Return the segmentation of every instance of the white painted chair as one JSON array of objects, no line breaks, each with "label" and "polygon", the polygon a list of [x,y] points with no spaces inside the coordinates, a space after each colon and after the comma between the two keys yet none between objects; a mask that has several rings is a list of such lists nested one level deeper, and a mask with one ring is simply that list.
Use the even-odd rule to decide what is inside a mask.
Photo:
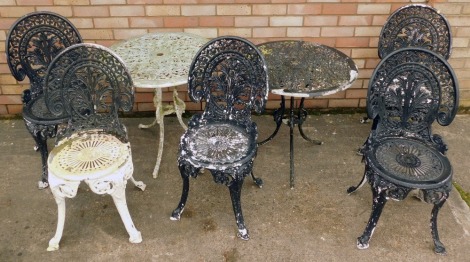
[{"label": "white painted chair", "polygon": [[141,234],[134,225],[126,203],[125,190],[128,178],[140,189],[145,190],[145,183],[134,181],[131,149],[125,126],[121,124],[118,118],[118,110],[128,111],[132,109],[134,92],[131,78],[122,61],[110,49],[94,44],[77,44],[66,49],[54,59],[48,69],[45,81],[49,86],[45,92],[46,102],[53,114],[60,114],[66,111],[70,118],[66,126],[58,131],[56,146],[50,153],[48,159],[48,177],[51,190],[58,206],[58,222],[55,236],[49,242],[48,251],[58,250],[63,231],[65,219],[65,198],[72,198],[76,196],[79,184],[84,181],[94,193],[111,195],[127,231],[130,243],[140,243],[142,239]]}]

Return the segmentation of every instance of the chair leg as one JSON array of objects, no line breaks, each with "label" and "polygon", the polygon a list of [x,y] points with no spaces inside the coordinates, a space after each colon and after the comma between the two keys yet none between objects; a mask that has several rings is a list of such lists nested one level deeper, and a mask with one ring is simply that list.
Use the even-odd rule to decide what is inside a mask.
[{"label": "chair leg", "polygon": [[56,232],[53,238],[49,240],[49,245],[47,249],[47,251],[55,251],[59,249],[59,243],[61,239],[63,233],[65,218],[66,209],[65,202],[65,197],[60,194],[56,193],[57,188],[55,189],[51,189],[58,207],[58,220],[57,225]]},{"label": "chair leg", "polygon": [[370,218],[362,235],[357,240],[357,245],[358,249],[367,249],[369,246],[369,242],[376,227],[384,206],[387,201],[384,191],[380,191],[376,188],[372,187],[373,197],[372,211]]},{"label": "chair leg", "polygon": [[146,184],[141,181],[134,180],[136,179],[132,176],[131,175],[130,179],[133,184],[138,188],[143,191],[146,189]]},{"label": "chair leg", "polygon": [[142,239],[141,232],[137,230],[133,222],[128,209],[126,200],[125,191],[126,186],[124,181],[114,183],[114,190],[111,194],[113,200],[122,220],[129,235],[129,243],[141,243]]},{"label": "chair leg", "polygon": [[232,202],[233,209],[239,233],[236,235],[243,240],[249,240],[249,236],[248,231],[245,225],[241,207],[241,200],[240,202],[241,195],[241,191],[243,183],[243,178],[239,178],[235,179],[228,185]]},{"label": "chair leg", "polygon": [[48,179],[48,172],[47,163],[48,155],[47,138],[39,131],[32,134],[32,135],[35,141],[39,151],[41,155],[42,167],[42,172],[41,179],[38,183],[38,188],[40,189],[44,189],[48,187],[49,186]]},{"label": "chair leg", "polygon": [[180,167],[180,171],[183,182],[183,185],[181,198],[179,203],[177,207],[172,213],[170,219],[176,221],[176,220],[180,220],[182,212],[184,211],[184,207],[185,207],[188,196],[189,190],[189,174],[188,174],[184,171],[184,167]]},{"label": "chair leg", "polygon": [[364,174],[361,180],[357,186],[352,186],[347,189],[347,193],[350,194],[354,193],[355,192],[359,189],[368,181],[366,176],[366,172],[364,172]]},{"label": "chair leg", "polygon": [[440,240],[439,237],[437,225],[437,219],[438,213],[440,209],[444,204],[446,202],[446,198],[443,199],[443,200],[436,204],[434,204],[434,206],[432,210],[430,224],[432,237],[434,242],[435,247],[434,250],[436,254],[445,255],[446,251],[445,247]]},{"label": "chair leg", "polygon": [[76,195],[78,188],[80,182],[70,182],[72,183],[63,184],[56,186],[52,187],[51,190],[58,207],[58,220],[57,225],[56,232],[53,238],[49,240],[49,245],[46,251],[55,251],[59,249],[59,243],[61,239],[63,232],[65,220],[66,211],[65,198],[72,198]]},{"label": "chair leg", "polygon": [[253,172],[251,172],[251,176],[255,184],[260,188],[262,188],[263,184],[263,180],[260,178],[255,177]]}]

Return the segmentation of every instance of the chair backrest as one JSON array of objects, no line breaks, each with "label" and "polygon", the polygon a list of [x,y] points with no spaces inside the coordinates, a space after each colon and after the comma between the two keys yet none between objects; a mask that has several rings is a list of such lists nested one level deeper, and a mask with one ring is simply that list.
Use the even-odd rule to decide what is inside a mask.
[{"label": "chair backrest", "polygon": [[43,92],[43,80],[48,66],[54,57],[65,48],[74,44],[83,42],[77,29],[65,17],[51,12],[42,11],[28,14],[20,18],[14,23],[9,31],[6,41],[6,48],[7,62],[10,68],[12,75],[19,81],[23,81],[26,76],[28,77],[31,85],[30,89],[32,98]]},{"label": "chair backrest", "polygon": [[230,36],[226,36],[213,39],[204,45],[198,52],[190,66],[188,83],[190,98],[195,102],[199,102],[202,98],[206,101],[204,112],[202,116],[203,120],[219,121],[231,120],[247,123],[251,121],[251,112],[253,109],[258,112],[263,112],[268,93],[268,82],[267,67],[264,58],[256,46],[247,40],[238,37]]},{"label": "chair backrest", "polygon": [[132,110],[134,98],[134,90],[131,76],[122,60],[108,48],[96,44],[82,43],[67,48],[52,60],[45,78],[45,90],[46,104],[51,112],[56,115],[69,115],[70,119],[66,131],[66,136],[78,131],[99,130],[117,135],[123,141],[127,140],[126,130],[118,120],[118,110],[128,112]]},{"label": "chair backrest", "polygon": [[393,52],[381,61],[373,73],[369,83],[367,102],[368,117],[375,120],[379,118],[376,135],[395,136],[413,136],[427,139],[431,134],[431,125],[435,119],[440,125],[449,125],[454,118],[458,108],[458,83],[452,68],[445,59],[431,51],[421,48],[405,48]]},{"label": "chair backrest", "polygon": [[421,4],[412,4],[400,8],[391,14],[383,27],[379,37],[378,50],[380,58],[384,58],[393,51],[406,47],[419,47],[431,50],[441,55],[446,59],[450,58],[452,45],[452,37],[449,23],[445,17],[432,7]]}]

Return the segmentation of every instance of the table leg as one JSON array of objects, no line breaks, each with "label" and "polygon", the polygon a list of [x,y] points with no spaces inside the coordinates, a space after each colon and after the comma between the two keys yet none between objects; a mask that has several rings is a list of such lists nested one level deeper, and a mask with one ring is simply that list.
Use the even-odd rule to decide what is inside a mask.
[{"label": "table leg", "polygon": [[300,106],[299,106],[297,119],[298,123],[298,128],[301,135],[304,139],[310,142],[314,143],[318,145],[322,145],[323,143],[323,142],[318,140],[312,139],[306,136],[303,131],[302,127],[303,123],[307,117],[307,113],[308,114],[304,107],[304,99],[306,98],[301,98]]},{"label": "table leg", "polygon": [[156,89],[156,97],[159,97],[155,100],[159,103],[156,106],[157,110],[156,111],[156,121],[159,125],[160,132],[159,133],[159,143],[158,147],[157,160],[152,174],[153,178],[157,178],[158,173],[163,151],[164,137],[164,117],[165,113],[163,109],[162,108],[162,90],[160,89]]},{"label": "table leg", "polygon": [[177,116],[179,122],[183,129],[187,130],[187,126],[185,124],[182,119],[182,115],[185,111],[185,109],[186,105],[184,101],[178,97],[178,95],[176,87],[173,90],[173,99],[174,109]]},{"label": "table leg", "polygon": [[141,129],[144,129],[152,127],[156,124],[157,124],[158,120],[157,121],[158,117],[159,111],[161,111],[162,103],[162,90],[159,88],[155,88],[155,93],[153,99],[154,106],[156,107],[156,114],[155,119],[152,123],[147,125],[145,124],[140,124],[137,126]]},{"label": "table leg", "polygon": [[294,183],[295,178],[294,173],[294,149],[293,130],[295,125],[294,106],[294,97],[291,96],[290,103],[289,124],[288,122],[290,129],[290,185],[291,189],[293,189],[295,184]]},{"label": "table leg", "polygon": [[280,108],[276,109],[273,114],[273,117],[276,124],[276,128],[274,132],[266,139],[260,142],[258,142],[259,147],[260,146],[265,144],[272,140],[277,134],[282,124],[282,120],[284,115],[285,109],[285,97],[283,96],[281,96],[281,101]]},{"label": "table leg", "polygon": [[176,113],[179,122],[182,127],[187,131],[187,127],[182,119],[182,115],[185,110],[185,102],[181,99],[178,96],[176,88],[174,88],[173,93],[173,104],[171,107],[162,105],[162,88],[155,88],[155,93],[153,101],[156,108],[155,119],[150,125],[139,124],[139,128],[148,128],[154,126],[155,124],[159,124],[159,130],[160,128],[159,137],[159,143],[158,147],[157,160],[152,174],[153,178],[157,178],[158,172],[162,157],[163,152],[164,136],[164,116],[169,114]]}]

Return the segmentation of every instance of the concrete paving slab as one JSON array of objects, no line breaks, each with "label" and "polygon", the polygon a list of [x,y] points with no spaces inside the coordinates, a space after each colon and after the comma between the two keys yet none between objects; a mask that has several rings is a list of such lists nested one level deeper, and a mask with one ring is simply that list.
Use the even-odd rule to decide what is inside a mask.
[{"label": "concrete paving slab", "polygon": [[[176,161],[179,139],[183,132],[175,117],[165,117],[165,145],[159,176],[153,180],[151,173],[157,159],[158,126],[144,131],[137,128],[138,123],[151,122],[150,118],[123,118],[129,132],[135,169],[134,177],[145,182],[148,188],[142,192],[129,183],[127,190],[128,205],[136,227],[143,233],[142,244],[131,244],[110,196],[99,196],[92,193],[86,185],[82,184],[76,197],[68,200],[65,227],[60,249],[54,252],[46,252],[49,239],[55,234],[57,208],[50,190],[38,190],[36,186],[40,171],[40,154],[33,150],[33,140],[27,132],[22,120],[0,120],[0,160],[2,164],[0,190],[0,261],[347,261],[470,261],[470,210],[454,189],[439,215],[439,234],[449,253],[445,257],[434,255],[429,223],[432,206],[412,198],[399,202],[390,201],[385,208],[368,250],[356,249],[356,239],[362,232],[369,217],[371,205],[371,194],[368,184],[353,195],[347,195],[346,189],[361,179],[364,167],[355,151],[368,135],[370,124],[360,124],[361,114],[329,115],[310,115],[304,126],[307,135],[324,141],[323,145],[313,145],[302,139],[295,129],[295,163],[296,185],[292,190],[289,185],[289,129],[283,125],[277,136],[270,142],[260,147],[254,169],[255,174],[264,180],[263,188],[257,188],[248,177],[242,190],[242,207],[251,239],[245,242],[236,237],[236,228],[228,190],[225,186],[215,184],[208,172],[190,180],[190,191],[186,209],[180,221],[171,221],[169,217],[179,200],[182,185]],[[470,115],[459,115],[449,127],[436,126],[435,132],[443,135],[449,146],[448,155],[454,167],[454,180],[469,192],[470,186],[468,151],[469,145]],[[254,116],[259,126],[261,140],[268,136],[275,128],[272,116]]]}]

